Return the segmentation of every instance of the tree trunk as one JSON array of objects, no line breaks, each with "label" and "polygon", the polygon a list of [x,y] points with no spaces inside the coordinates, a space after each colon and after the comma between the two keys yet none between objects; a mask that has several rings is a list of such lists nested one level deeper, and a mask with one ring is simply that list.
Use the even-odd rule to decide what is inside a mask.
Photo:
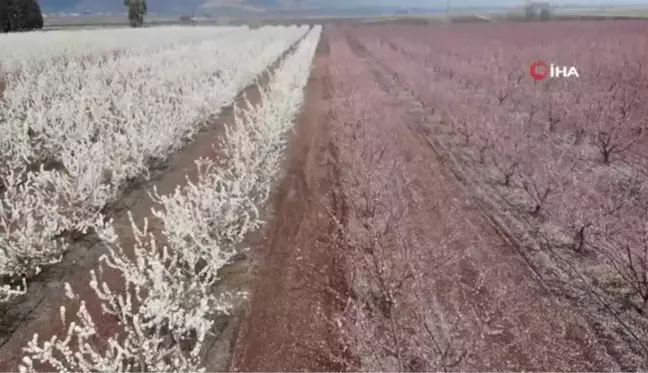
[{"label": "tree trunk", "polygon": [[585,131],[582,129],[578,129],[580,130],[577,130],[574,141],[574,145],[579,145],[583,142],[582,141],[584,134]]},{"label": "tree trunk", "polygon": [[603,161],[603,162],[605,165],[609,165],[610,163],[610,157],[611,153],[610,151],[606,149],[602,149]]},{"label": "tree trunk", "polygon": [[585,242],[585,231],[588,226],[589,225],[583,225],[579,230],[577,234],[577,241],[575,249],[576,252],[581,253],[582,253],[584,248]]},{"label": "tree trunk", "polygon": [[510,181],[512,176],[512,174],[508,173],[503,176],[505,176],[504,183],[505,186],[509,186],[510,185]]},{"label": "tree trunk", "polygon": [[487,149],[486,145],[479,150],[479,163],[483,165],[485,162],[485,153]]}]

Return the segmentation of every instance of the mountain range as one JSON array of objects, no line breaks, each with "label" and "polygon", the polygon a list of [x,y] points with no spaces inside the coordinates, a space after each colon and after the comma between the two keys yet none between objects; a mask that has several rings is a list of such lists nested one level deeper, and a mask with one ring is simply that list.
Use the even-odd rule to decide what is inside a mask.
[{"label": "mountain range", "polygon": [[[125,7],[122,0],[40,0],[40,4],[43,11],[48,13],[55,12],[125,12]],[[191,8],[192,1],[164,0],[148,0],[147,4],[150,12],[173,12],[178,11],[182,12]],[[198,3],[205,3],[202,0]]]},{"label": "mountain range", "polygon": [[[302,0],[147,0],[149,12],[160,13],[184,13],[192,11],[195,8],[205,9],[212,8],[239,8],[243,10],[251,10],[264,11],[288,9],[298,7]],[[122,0],[40,0],[41,7],[44,12],[122,12],[126,10]]]}]

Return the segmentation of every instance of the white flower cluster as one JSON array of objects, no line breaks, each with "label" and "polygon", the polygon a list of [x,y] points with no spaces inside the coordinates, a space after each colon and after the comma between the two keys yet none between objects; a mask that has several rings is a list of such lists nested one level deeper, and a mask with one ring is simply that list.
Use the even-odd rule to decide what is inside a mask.
[{"label": "white flower cluster", "polygon": [[[216,292],[214,286],[218,281],[218,270],[228,263],[240,247],[246,233],[259,228],[261,223],[256,207],[267,200],[271,186],[280,172],[280,160],[286,145],[286,136],[301,105],[315,49],[319,41],[322,26],[316,26],[282,63],[266,88],[262,88],[262,97],[260,105],[237,111],[235,121],[227,130],[219,149],[226,161],[218,165],[207,159],[196,160],[199,173],[198,180],[178,188],[169,195],[152,194],[161,207],[152,214],[163,223],[163,239],[148,232],[148,220],[140,230],[131,218],[133,232],[136,242],[133,255],[127,255],[109,223],[98,231],[111,250],[110,255],[101,258],[104,263],[124,277],[124,290],[114,291],[93,272],[91,284],[100,300],[104,312],[118,317],[122,329],[107,340],[100,340],[96,327],[82,300],[77,321],[70,324],[67,335],[62,339],[56,336],[40,345],[37,333],[25,349],[21,372],[34,371],[34,361],[51,366],[58,371],[202,371],[200,355],[204,340],[218,314],[227,313],[233,298],[242,295]],[[77,298],[70,286],[66,285],[68,297]],[[64,308],[61,312],[64,324],[66,320]],[[157,244],[157,240],[166,241],[166,245]]]},{"label": "white flower cluster", "polygon": [[[231,103],[239,90],[253,82],[262,71],[308,31],[308,27],[265,27],[255,30],[243,28],[195,28],[195,40],[189,43],[191,31],[181,29],[175,43],[152,49],[131,48],[97,58],[78,53],[50,59],[46,71],[40,64],[22,63],[21,69],[7,74],[8,86],[0,102],[0,242],[0,276],[23,277],[39,271],[42,266],[56,262],[66,249],[65,242],[54,239],[64,232],[86,232],[98,221],[102,221],[101,208],[117,198],[126,184],[140,175],[148,178],[149,167],[165,160],[169,154],[177,150],[199,130],[200,125]],[[0,288],[0,300],[9,298],[21,291],[5,286]],[[80,31],[81,46],[91,33],[102,41],[104,31]],[[38,34],[56,44],[61,42],[58,32]],[[146,32],[153,38],[156,30],[165,38],[171,31],[160,28]],[[39,44],[27,36],[17,35],[16,38]],[[13,44],[11,35],[0,43]],[[128,38],[126,31],[113,35]],[[139,43],[144,44],[140,36],[134,36]],[[68,35],[65,39],[74,46]]]}]

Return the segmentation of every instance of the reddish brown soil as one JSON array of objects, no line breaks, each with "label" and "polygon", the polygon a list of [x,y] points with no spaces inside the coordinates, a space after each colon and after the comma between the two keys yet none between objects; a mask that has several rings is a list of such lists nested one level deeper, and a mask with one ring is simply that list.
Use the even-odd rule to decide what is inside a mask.
[{"label": "reddish brown soil", "polygon": [[325,37],[318,47],[314,61],[314,68],[307,88],[305,108],[296,125],[297,134],[291,141],[291,150],[287,164],[287,173],[274,200],[274,219],[268,228],[267,244],[250,307],[238,334],[230,369],[234,371],[321,371],[340,370],[343,366],[334,358],[341,355],[335,336],[335,330],[329,322],[337,305],[330,289],[338,289],[337,279],[343,269],[339,253],[335,251],[334,228],[329,211],[340,217],[344,214],[342,206],[337,205],[335,163],[328,149],[329,141],[327,130],[327,105],[325,87],[328,53]]},{"label": "reddish brown soil", "polygon": [[[425,126],[436,119],[401,87],[354,42],[348,44],[374,74],[400,114],[389,142],[391,156],[399,163],[396,172],[409,181],[398,194],[408,212],[403,219],[403,229],[421,243],[421,249],[411,254],[425,286],[413,302],[424,302],[433,331],[439,339],[450,341],[466,354],[453,369],[468,371],[534,370],[555,371],[594,371],[619,370],[619,365],[606,351],[593,328],[579,315],[579,310],[554,298],[509,240],[500,235],[467,188],[459,182],[429,141]],[[357,367],[358,360],[341,353],[339,333],[330,321],[342,308],[334,294],[347,296],[353,293],[342,280],[357,263],[341,250],[329,211],[345,226],[349,217],[347,195],[350,188],[341,177],[338,149],[353,147],[354,141],[337,145],[329,117],[335,109],[327,99],[328,55],[328,39],[326,29],[316,57],[304,111],[297,124],[297,132],[292,144],[286,176],[274,201],[275,216],[269,227],[264,257],[261,262],[255,291],[235,344],[231,371],[329,371]]]}]

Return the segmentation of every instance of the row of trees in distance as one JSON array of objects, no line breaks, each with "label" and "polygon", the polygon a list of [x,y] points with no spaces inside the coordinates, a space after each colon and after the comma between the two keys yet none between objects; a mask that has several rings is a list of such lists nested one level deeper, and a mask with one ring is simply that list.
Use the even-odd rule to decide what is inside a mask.
[{"label": "row of trees in distance", "polygon": [[[40,5],[38,0],[0,0],[0,32],[12,32],[29,31],[43,28],[43,17]],[[124,0],[124,4],[128,9],[128,16],[130,27],[141,27],[144,23],[144,17],[147,13],[147,5],[145,0]]]}]

